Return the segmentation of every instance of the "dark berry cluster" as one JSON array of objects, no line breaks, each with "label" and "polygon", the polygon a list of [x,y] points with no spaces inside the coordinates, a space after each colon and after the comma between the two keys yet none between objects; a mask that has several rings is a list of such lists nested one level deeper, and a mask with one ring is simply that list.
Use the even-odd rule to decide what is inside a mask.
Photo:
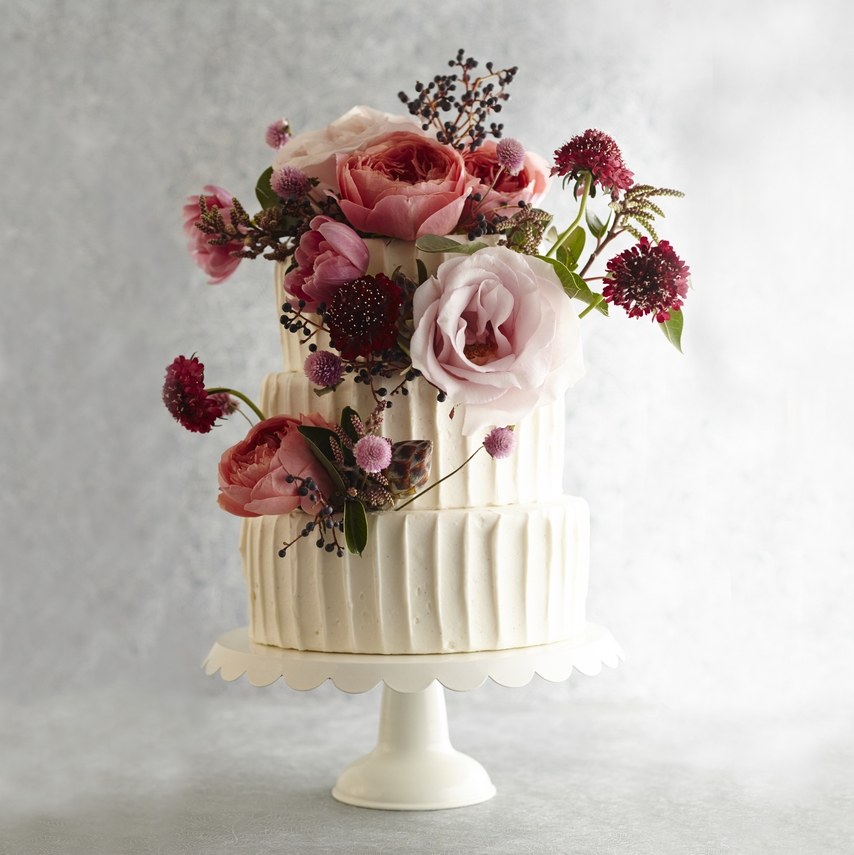
[{"label": "dark berry cluster", "polygon": [[[501,111],[503,102],[510,99],[506,89],[513,81],[518,67],[495,70],[492,62],[485,63],[486,73],[478,76],[473,73],[479,63],[460,49],[448,65],[456,71],[445,75],[437,75],[426,84],[419,82],[415,84],[416,95],[412,98],[404,92],[399,93],[400,100],[407,105],[410,113],[421,120],[423,130],[435,129],[438,141],[460,150],[477,149],[488,135],[500,139],[504,125],[493,121],[486,125],[490,115]],[[446,116],[455,112],[453,119]]]},{"label": "dark berry cluster", "polygon": [[[309,520],[294,539],[283,544],[278,553],[279,557],[284,558],[287,554],[288,549],[301,539],[311,536],[316,536],[315,544],[318,548],[330,553],[334,553],[340,558],[344,556],[344,544],[339,541],[339,532],[343,533],[344,524],[342,520],[335,518],[335,509],[329,504],[322,506],[313,520]],[[306,479],[305,485],[310,479]]]}]

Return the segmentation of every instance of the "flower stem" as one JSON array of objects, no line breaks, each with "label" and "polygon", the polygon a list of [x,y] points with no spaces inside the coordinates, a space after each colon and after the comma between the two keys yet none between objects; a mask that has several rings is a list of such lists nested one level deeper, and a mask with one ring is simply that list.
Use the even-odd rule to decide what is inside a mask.
[{"label": "flower stem", "polygon": [[263,413],[247,396],[240,392],[226,387],[218,387],[214,388],[207,388],[205,391],[209,394],[213,394],[226,393],[239,399],[248,405],[258,417],[260,421],[264,421],[266,417]]},{"label": "flower stem", "polygon": [[583,179],[583,187],[582,196],[577,215],[570,225],[562,232],[547,253],[547,257],[553,257],[557,250],[568,238],[571,233],[580,223],[585,211],[592,182],[592,173],[586,172]]},{"label": "flower stem", "polygon": [[467,465],[478,453],[484,447],[481,444],[466,460],[450,473],[429,486],[394,509],[396,511],[402,510],[406,506],[454,475]]}]

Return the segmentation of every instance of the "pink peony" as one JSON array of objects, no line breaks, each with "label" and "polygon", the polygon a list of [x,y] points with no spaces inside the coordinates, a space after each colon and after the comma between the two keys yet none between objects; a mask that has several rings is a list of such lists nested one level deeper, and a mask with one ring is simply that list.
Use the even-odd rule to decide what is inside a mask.
[{"label": "pink peony", "polygon": [[463,406],[463,433],[469,435],[493,424],[514,424],[538,406],[555,400],[583,374],[579,320],[551,265],[534,257],[522,255],[505,247],[492,247],[442,263],[436,274],[416,289],[413,308],[415,329],[410,345],[413,366],[422,372],[425,378],[447,394],[453,404]]},{"label": "pink peony", "polygon": [[340,285],[360,277],[366,272],[369,261],[369,251],[364,241],[346,224],[336,222],[325,216],[316,216],[311,221],[309,230],[303,234],[294,255],[297,267],[286,274],[284,282],[285,291],[297,300],[305,300],[308,311],[315,311],[320,303],[329,303]]},{"label": "pink peony", "polygon": [[482,202],[471,203],[475,213],[488,213],[499,208],[502,215],[511,216],[520,201],[529,204],[535,204],[546,195],[549,184],[549,166],[543,158],[533,152],[525,152],[521,168],[514,176],[506,168],[501,174],[494,187],[490,189],[500,168],[497,145],[493,140],[487,140],[477,149],[464,154],[465,165],[472,182],[472,190],[482,196]]},{"label": "pink peony", "polygon": [[320,190],[338,191],[336,157],[340,154],[349,154],[362,145],[371,142],[396,130],[403,130],[422,135],[421,127],[409,117],[393,115],[364,106],[357,106],[323,129],[301,133],[290,138],[277,154],[273,165],[275,170],[285,165],[291,165],[320,180]]},{"label": "pink peony", "polygon": [[[233,241],[224,245],[213,246],[208,243],[210,237],[195,227],[200,220],[199,196],[190,196],[183,209],[184,219],[184,230],[189,239],[188,248],[196,263],[210,277],[209,284],[217,284],[228,278],[240,264],[241,258],[233,255],[232,252],[242,250],[242,242]],[[214,185],[207,185],[204,189],[204,197],[208,209],[215,207],[221,210],[223,218],[227,223],[232,205],[232,196],[222,188]]]},{"label": "pink peony", "polygon": [[[282,415],[269,418],[253,426],[243,440],[225,451],[219,465],[219,504],[225,510],[240,517],[249,517],[290,513],[299,507],[308,513],[315,514],[321,505],[309,495],[300,496],[299,492],[303,479],[312,478],[324,499],[328,501],[333,491],[331,479],[322,465],[313,454],[304,438],[297,429],[301,424],[333,428],[316,413],[298,419]],[[288,483],[288,476],[294,476],[294,480]]]},{"label": "pink peony", "polygon": [[348,157],[339,156],[338,171],[341,210],[353,227],[361,231],[406,240],[413,240],[425,234],[447,235],[457,226],[469,192],[468,181],[462,156],[454,149],[425,136],[406,132],[396,132],[357,150]]}]

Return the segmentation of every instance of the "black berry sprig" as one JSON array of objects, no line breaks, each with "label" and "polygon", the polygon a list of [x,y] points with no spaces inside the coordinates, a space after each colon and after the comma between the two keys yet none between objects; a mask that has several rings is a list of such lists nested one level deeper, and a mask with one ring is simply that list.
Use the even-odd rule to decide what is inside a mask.
[{"label": "black berry sprig", "polygon": [[513,81],[518,69],[514,67],[496,70],[491,61],[485,64],[486,74],[474,76],[479,63],[474,58],[465,56],[465,51],[460,48],[455,58],[448,62],[449,67],[457,70],[447,75],[436,75],[429,83],[416,82],[414,98],[401,91],[398,98],[408,106],[410,114],[419,118],[425,131],[433,127],[439,142],[451,146],[460,151],[477,149],[489,135],[500,139],[504,125],[493,121],[486,124],[490,116],[501,111],[503,102],[510,99],[506,89]]}]

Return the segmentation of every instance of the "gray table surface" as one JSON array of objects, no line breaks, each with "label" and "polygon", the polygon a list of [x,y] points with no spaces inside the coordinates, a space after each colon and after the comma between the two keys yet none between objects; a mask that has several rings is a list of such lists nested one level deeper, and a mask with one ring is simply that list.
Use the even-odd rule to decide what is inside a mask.
[{"label": "gray table surface", "polygon": [[526,688],[508,690],[490,683],[468,694],[446,692],[452,742],[484,763],[499,791],[493,800],[471,808],[423,813],[363,810],[336,803],[328,793],[343,765],[371,749],[376,735],[381,690],[349,696],[326,684],[307,694],[278,685],[262,689],[214,678],[184,696],[130,683],[54,697],[48,704],[0,703],[0,852],[6,853],[313,853],[317,852],[462,853],[776,853],[851,853],[854,849],[854,746],[850,710],[804,711],[787,715],[690,712],[644,705],[602,703],[538,678]]}]

